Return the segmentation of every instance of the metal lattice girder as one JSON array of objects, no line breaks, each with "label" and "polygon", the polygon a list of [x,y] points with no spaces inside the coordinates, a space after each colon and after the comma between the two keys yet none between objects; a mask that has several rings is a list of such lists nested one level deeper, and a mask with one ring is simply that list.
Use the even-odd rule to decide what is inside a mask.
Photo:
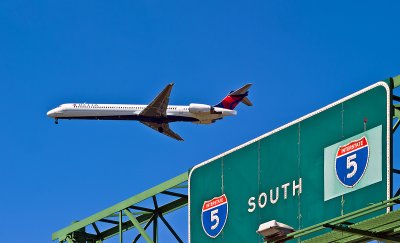
[{"label": "metal lattice girder", "polygon": [[356,242],[365,241],[371,239],[379,240],[387,242],[400,242],[400,236],[393,236],[394,232],[396,228],[400,227],[400,211],[395,211],[390,213],[378,216],[374,218],[358,223],[349,226],[335,225],[326,225],[326,227],[335,230],[326,234],[304,241],[306,243],[329,242]]},{"label": "metal lattice girder", "polygon": [[[67,236],[75,234],[78,232],[85,237],[95,240],[104,240],[130,229],[134,227],[134,226],[131,220],[125,222],[106,219],[109,217],[119,215],[121,211],[125,212],[125,216],[136,215],[135,218],[140,225],[149,221],[155,213],[164,215],[170,212],[174,211],[187,205],[188,202],[187,195],[181,194],[172,195],[167,193],[172,189],[181,188],[181,184],[188,180],[188,173],[186,172],[180,175],[132,197],[93,215],[60,230],[52,234],[52,240],[56,240],[63,241],[67,240]],[[140,208],[140,210],[145,208],[134,205],[152,197],[165,191],[169,191],[163,195],[168,195],[175,197],[174,200],[159,207],[154,212],[150,209],[144,210],[141,212],[133,212],[128,215],[126,210],[129,208],[133,209]],[[101,232],[96,224],[97,222],[110,223],[112,227]],[[96,231],[96,235],[86,233],[81,231],[86,227],[92,227]]]},{"label": "metal lattice girder", "polygon": [[[303,236],[309,235],[318,231],[326,229],[325,225],[335,225],[344,223],[363,216],[386,208],[391,207],[399,203],[400,196],[382,202],[374,204],[364,208],[344,215],[324,222],[294,232],[287,235],[287,239],[299,238]],[[399,224],[400,227],[400,221]]]},{"label": "metal lattice girder", "polygon": [[[162,214],[166,214],[170,212],[178,209],[187,205],[187,200],[185,199],[179,199],[170,203],[159,208],[161,210],[159,210]],[[102,239],[107,239],[119,234],[119,230],[118,226],[113,227],[113,228],[103,231],[102,234],[105,237]],[[147,214],[136,217],[140,224],[148,222],[151,218],[153,214]],[[131,221],[129,221],[122,224],[122,231],[126,231],[134,227],[134,226]]]}]

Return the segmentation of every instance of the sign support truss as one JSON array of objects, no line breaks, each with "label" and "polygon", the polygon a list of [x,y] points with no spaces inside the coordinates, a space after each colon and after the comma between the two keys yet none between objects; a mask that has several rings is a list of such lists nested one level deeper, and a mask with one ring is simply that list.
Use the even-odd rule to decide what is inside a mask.
[{"label": "sign support truss", "polygon": [[[76,222],[71,225],[52,234],[52,240],[57,240],[61,243],[101,243],[105,240],[113,237],[119,235],[119,242],[123,243],[123,233],[134,228],[138,229],[138,234],[134,239],[129,242],[137,242],[142,237],[149,243],[158,242],[159,218],[178,242],[183,242],[171,225],[167,221],[164,216],[169,213],[186,206],[188,202],[187,187],[188,173],[186,172],[180,175],[132,197],[89,217]],[[152,233],[152,239],[146,231],[150,225],[153,225]],[[149,202],[144,206],[138,204],[143,202],[151,201],[152,206],[148,207]],[[163,205],[159,205],[162,200]]]},{"label": "sign support truss", "polygon": [[327,224],[323,227],[329,228],[333,230],[341,232],[345,232],[357,235],[368,237],[375,240],[384,241],[389,243],[394,242],[398,242],[400,241],[400,237],[391,236],[384,233],[380,233],[366,230],[362,230],[349,227],[344,224],[340,224],[336,225]]},{"label": "sign support truss", "polygon": [[[392,94],[393,106],[393,119],[397,119],[393,127],[393,133],[395,133],[400,124],[400,103],[394,104],[395,100],[396,102],[400,102],[400,96],[399,96]],[[393,78],[393,90],[400,87],[400,75]],[[400,169],[397,169],[393,167],[392,169],[392,173],[395,174],[400,175]],[[399,187],[394,195],[394,197],[400,196],[400,187]]]},{"label": "sign support truss", "polygon": [[[299,242],[309,243],[328,242],[336,242],[337,239],[341,242],[364,242],[368,240],[382,240],[386,242],[400,242],[400,221],[398,220],[400,216],[400,210],[394,211],[354,224],[350,221],[386,208],[392,207],[397,204],[400,204],[400,196],[386,201],[374,204],[364,208],[344,215],[291,233],[286,236],[276,240],[265,242],[284,242],[293,239],[299,239]],[[307,240],[301,241],[300,238],[325,229],[332,229],[332,231],[316,237]]]}]

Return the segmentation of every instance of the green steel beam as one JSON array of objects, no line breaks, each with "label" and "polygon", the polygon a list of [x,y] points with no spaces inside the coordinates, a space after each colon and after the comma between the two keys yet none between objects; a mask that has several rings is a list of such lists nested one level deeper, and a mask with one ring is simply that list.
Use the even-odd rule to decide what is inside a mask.
[{"label": "green steel beam", "polygon": [[310,234],[321,230],[325,228],[324,225],[331,224],[329,225],[334,225],[342,223],[350,220],[356,218],[360,217],[373,212],[393,206],[397,204],[395,201],[400,200],[400,196],[398,196],[393,198],[386,201],[384,201],[380,203],[374,204],[365,208],[352,212],[336,218],[308,227],[289,234],[286,236],[289,238],[298,238],[302,236]]},{"label": "green steel beam", "polygon": [[155,194],[154,196],[152,196],[154,207],[155,212],[155,216],[153,224],[153,241],[156,243],[158,242],[158,215],[159,209],[157,199]]},{"label": "green steel beam", "polygon": [[400,75],[399,75],[393,78],[394,89],[395,88],[397,87],[400,86]]},{"label": "green steel beam", "polygon": [[100,212],[84,219],[71,225],[60,230],[52,234],[52,240],[65,239],[67,235],[94,223],[111,215],[127,208],[135,204],[173,187],[177,186],[182,183],[188,180],[188,171],[180,175],[154,187],[119,203]]},{"label": "green steel beam", "polygon": [[70,240],[71,242],[76,243],[96,242],[101,242],[102,239],[97,235],[79,231],[77,231],[67,236],[66,238],[62,239],[62,242]]},{"label": "green steel beam", "polygon": [[399,118],[393,127],[392,131],[393,129],[393,133],[396,131],[400,124],[400,118]]},{"label": "green steel beam", "polygon": [[183,189],[188,188],[188,185],[186,184],[182,185],[179,185],[171,188],[174,189]]},{"label": "green steel beam", "polygon": [[149,236],[146,232],[142,227],[138,220],[136,218],[128,209],[124,209],[124,211],[125,213],[133,224],[138,230],[144,239],[149,243],[153,243]]},{"label": "green steel beam", "polygon": [[92,224],[94,230],[95,230],[97,236],[101,239],[102,239],[102,235],[100,231],[95,223]]},{"label": "green steel beam", "polygon": [[123,243],[123,233],[122,228],[123,220],[122,211],[120,211],[119,214],[119,237],[120,235],[119,239],[119,243]]},{"label": "green steel beam", "polygon": [[184,198],[188,198],[188,195],[187,195],[180,193],[173,192],[169,191],[163,191],[165,192],[161,192],[161,194],[165,194],[167,195],[179,197]]},{"label": "green steel beam", "polygon": [[395,105],[394,113],[394,117],[396,117],[400,119],[400,105]]},{"label": "green steel beam", "polygon": [[153,239],[154,243],[158,243],[158,216],[156,215],[154,219],[153,226]]},{"label": "green steel beam", "polygon": [[[159,208],[159,213],[163,214],[167,214],[171,212],[179,209],[187,205],[188,201],[187,199],[181,198],[160,207]],[[103,239],[108,239],[118,234],[118,227],[114,227],[109,229],[102,232]],[[138,220],[141,224],[147,222],[152,218],[153,214],[146,214],[141,216],[137,217]],[[123,231],[125,231],[129,230],[135,226],[129,221],[123,224]]]},{"label": "green steel beam", "polygon": [[393,106],[395,107],[394,110],[393,119],[398,118],[394,126],[393,127],[393,134],[396,131],[400,124],[400,104],[397,104]]},{"label": "green steel beam", "polygon": [[99,222],[102,222],[112,224],[117,225],[120,223],[118,221],[107,219],[100,219]]},{"label": "green steel beam", "polygon": [[[136,212],[132,212],[132,214],[137,215],[147,214],[151,214],[153,212],[145,211],[134,211]],[[119,217],[119,213],[120,212],[109,215],[106,219],[113,218],[117,218]],[[131,209],[134,209],[133,206],[128,207]],[[122,212],[122,216],[127,216],[123,213],[125,212]]]},{"label": "green steel beam", "polygon": [[140,214],[150,213],[154,213],[154,209],[151,209],[135,205],[133,205],[129,207],[131,209],[144,211]]},{"label": "green steel beam", "polygon": [[[377,233],[385,236],[394,237],[394,236],[398,237],[400,236],[396,230],[400,225],[400,221],[398,220],[400,217],[400,210],[397,211],[393,211],[389,213],[380,215],[373,218],[362,221],[351,225],[350,227],[353,229],[368,231],[372,233]],[[347,232],[339,231],[331,231],[300,242],[309,243],[332,242],[339,242],[343,243],[348,242],[365,242],[372,237],[362,234],[364,235]],[[343,227],[348,225],[342,224]]]},{"label": "green steel beam", "polygon": [[344,232],[358,235],[368,237],[375,240],[382,241],[389,243],[393,243],[400,242],[400,238],[398,237],[393,236],[389,236],[383,233],[374,232],[365,230],[356,229],[349,226],[335,225],[326,224],[324,227],[329,228],[335,231]]},{"label": "green steel beam", "polygon": [[[153,221],[155,219],[156,215],[153,214],[149,221],[148,221],[144,227],[144,230],[146,230]],[[140,239],[141,235],[140,233],[139,233],[132,242],[133,243],[135,243]]]}]

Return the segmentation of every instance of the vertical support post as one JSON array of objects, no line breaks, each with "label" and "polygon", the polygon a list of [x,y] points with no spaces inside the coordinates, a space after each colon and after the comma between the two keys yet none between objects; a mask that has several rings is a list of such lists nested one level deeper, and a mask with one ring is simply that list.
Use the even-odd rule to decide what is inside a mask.
[{"label": "vertical support post", "polygon": [[[394,196],[394,186],[393,181],[394,177],[393,172],[394,165],[393,154],[393,136],[394,132],[393,127],[393,117],[395,113],[395,109],[392,108],[394,103],[393,102],[393,89],[396,87],[394,83],[399,81],[399,76],[393,78],[392,79],[391,77],[389,82],[390,88],[390,100],[389,113],[390,111],[389,118],[389,122],[390,132],[389,130],[390,136],[390,145],[389,143],[390,149],[389,155],[390,157],[390,182],[389,195],[388,195],[390,198]],[[387,212],[392,211],[394,207],[389,207],[391,208],[387,208]]]},{"label": "vertical support post", "polygon": [[155,210],[154,214],[153,229],[153,241],[156,243],[158,242],[158,217],[159,209],[156,196],[155,194],[154,196],[152,196],[153,201],[154,205],[154,210]]},{"label": "vertical support post", "polygon": [[153,243],[149,236],[146,232],[142,227],[138,221],[135,217],[128,209],[124,209],[125,214],[126,214],[135,227],[139,230],[140,233],[143,237],[148,243]]},{"label": "vertical support post", "polygon": [[158,241],[158,215],[155,215],[153,223],[153,239],[154,243],[157,243]]},{"label": "vertical support post", "polygon": [[122,218],[122,211],[120,211],[119,214],[119,237],[120,235],[119,240],[120,241],[118,242],[123,243],[123,238],[122,223],[123,223]]}]

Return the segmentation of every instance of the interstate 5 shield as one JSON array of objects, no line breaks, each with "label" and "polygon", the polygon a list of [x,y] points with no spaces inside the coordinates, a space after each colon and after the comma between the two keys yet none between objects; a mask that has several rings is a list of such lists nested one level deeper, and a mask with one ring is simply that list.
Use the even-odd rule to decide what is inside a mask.
[{"label": "interstate 5 shield", "polygon": [[363,176],[367,167],[368,162],[369,158],[369,151],[368,140],[364,135],[361,139],[351,142],[343,146],[339,147],[336,157],[335,164],[335,169],[336,175],[338,179],[344,186],[349,187],[354,187],[359,181]]},{"label": "interstate 5 shield", "polygon": [[204,231],[209,237],[214,238],[218,236],[221,232],[226,222],[228,214],[228,201],[226,195],[223,195],[204,202],[202,209],[202,224]]}]

